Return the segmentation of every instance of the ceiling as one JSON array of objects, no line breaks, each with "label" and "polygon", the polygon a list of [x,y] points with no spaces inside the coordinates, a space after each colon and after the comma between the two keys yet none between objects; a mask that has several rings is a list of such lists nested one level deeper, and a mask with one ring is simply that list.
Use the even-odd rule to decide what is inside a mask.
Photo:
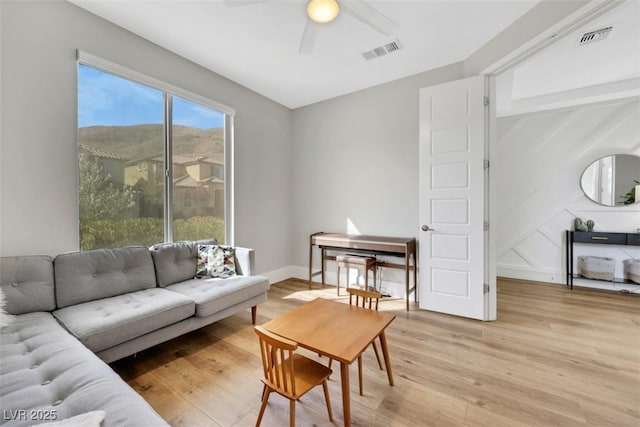
[{"label": "ceiling", "polygon": [[[310,54],[299,54],[298,50],[306,22],[306,0],[234,0],[125,0],[121,1],[95,0],[68,0],[78,6],[279,103],[293,109],[415,74],[465,59],[537,4],[537,0],[504,1],[414,0],[366,0],[366,3],[398,24],[390,35],[384,35],[346,13],[341,13],[335,21],[323,25],[318,29],[313,50]],[[394,41],[400,42],[401,50],[366,61],[361,54]]]},{"label": "ceiling", "polygon": [[[497,113],[499,117],[582,104],[598,102],[635,96],[640,96],[640,2],[636,0],[627,0],[570,32],[547,48],[515,67],[498,76],[496,80],[497,88]],[[599,40],[584,44],[578,43],[583,35],[604,28],[611,28],[608,34]]]}]

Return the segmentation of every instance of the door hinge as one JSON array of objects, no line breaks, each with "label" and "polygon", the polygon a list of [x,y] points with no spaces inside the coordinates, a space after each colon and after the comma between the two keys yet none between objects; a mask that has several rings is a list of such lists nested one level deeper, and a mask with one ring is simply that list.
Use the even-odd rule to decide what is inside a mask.
[{"label": "door hinge", "polygon": [[484,107],[488,107],[490,103],[489,97],[488,96],[484,96]]},{"label": "door hinge", "polygon": [[483,291],[485,294],[489,293],[490,289],[490,285],[485,283],[483,286]]},{"label": "door hinge", "polygon": [[484,159],[484,169],[488,169],[490,165],[490,161],[488,159]]},{"label": "door hinge", "polygon": [[488,231],[489,229],[489,223],[488,221],[484,221],[483,223],[483,227],[484,231]]}]

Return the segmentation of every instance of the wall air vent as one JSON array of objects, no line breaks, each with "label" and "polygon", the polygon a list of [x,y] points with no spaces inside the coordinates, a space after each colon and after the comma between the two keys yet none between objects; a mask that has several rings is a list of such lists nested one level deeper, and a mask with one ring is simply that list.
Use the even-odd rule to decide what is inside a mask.
[{"label": "wall air vent", "polygon": [[579,46],[603,40],[606,38],[611,31],[613,27],[609,26],[610,27],[603,28],[593,31],[585,33],[579,38],[578,43]]},{"label": "wall air vent", "polygon": [[389,43],[382,46],[377,47],[369,51],[363,52],[362,55],[366,60],[370,60],[392,53],[396,52],[402,49],[402,47],[398,39],[394,41]]}]

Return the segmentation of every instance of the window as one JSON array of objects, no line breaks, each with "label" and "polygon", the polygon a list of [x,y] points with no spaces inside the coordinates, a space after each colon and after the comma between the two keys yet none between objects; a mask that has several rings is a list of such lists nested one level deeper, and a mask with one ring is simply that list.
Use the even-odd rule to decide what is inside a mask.
[{"label": "window", "polygon": [[[133,245],[151,245],[159,242],[213,238],[230,243],[231,228],[228,219],[230,193],[229,172],[226,167],[230,140],[231,111],[225,107],[86,54],[79,53],[78,76],[78,185],[80,246],[82,250]],[[213,162],[223,169],[219,177],[206,173]]]}]

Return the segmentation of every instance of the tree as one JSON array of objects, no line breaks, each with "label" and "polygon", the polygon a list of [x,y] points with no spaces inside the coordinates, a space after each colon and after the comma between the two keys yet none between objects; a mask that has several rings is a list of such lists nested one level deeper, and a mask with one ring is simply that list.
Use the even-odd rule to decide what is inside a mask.
[{"label": "tree", "polygon": [[112,220],[124,218],[126,213],[127,209],[133,206],[134,198],[131,190],[127,187],[120,189],[115,187],[110,180],[111,176],[105,172],[103,168],[95,157],[81,153],[79,160],[79,211],[81,224],[92,222],[98,220]]},{"label": "tree", "polygon": [[164,208],[164,182],[153,179],[156,177],[151,177],[150,181],[145,181],[144,184],[140,185],[140,217],[157,218],[163,218]]}]

